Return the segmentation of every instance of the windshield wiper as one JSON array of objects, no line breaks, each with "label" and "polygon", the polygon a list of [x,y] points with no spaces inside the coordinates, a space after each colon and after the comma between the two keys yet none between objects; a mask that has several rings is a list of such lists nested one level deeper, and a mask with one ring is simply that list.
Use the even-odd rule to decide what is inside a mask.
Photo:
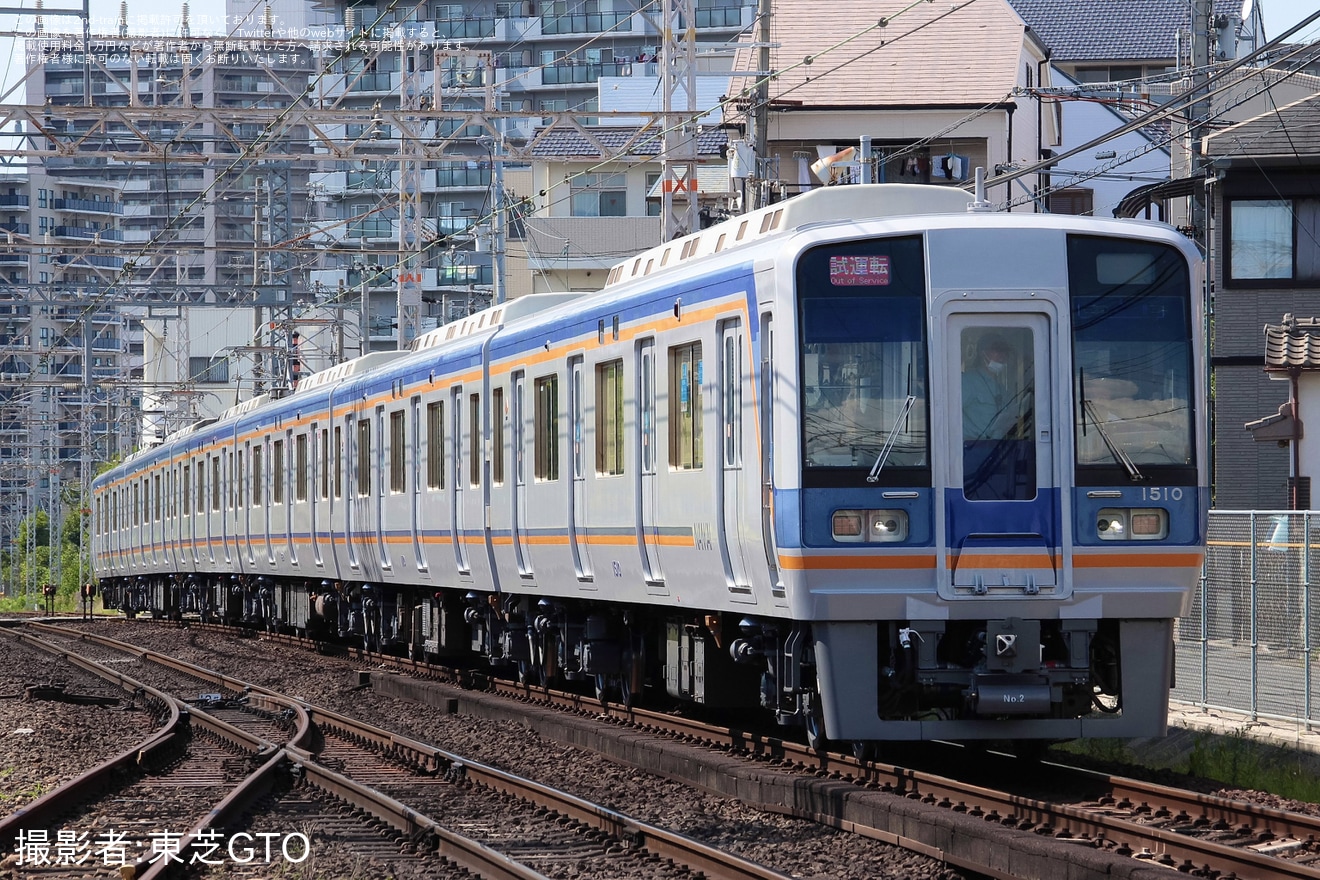
[{"label": "windshield wiper", "polygon": [[1112,457],[1128,471],[1130,479],[1135,482],[1144,481],[1145,478],[1127,453],[1115,443],[1097,417],[1092,402],[1084,399],[1082,403],[1084,415],[1083,427],[1085,423],[1085,417],[1089,416],[1100,435]]},{"label": "windshield wiper", "polygon": [[902,423],[913,406],[916,400],[915,396],[908,395],[900,412],[887,436],[884,444],[866,480],[869,484],[877,482],[880,473],[896,442]]}]

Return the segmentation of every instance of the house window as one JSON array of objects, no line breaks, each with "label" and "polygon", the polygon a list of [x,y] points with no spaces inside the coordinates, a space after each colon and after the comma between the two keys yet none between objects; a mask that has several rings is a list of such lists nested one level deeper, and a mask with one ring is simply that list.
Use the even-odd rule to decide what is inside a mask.
[{"label": "house window", "polygon": [[535,384],[535,410],[534,414],[535,426],[535,477],[539,480],[558,480],[558,376],[552,375],[536,379]]},{"label": "house window", "polygon": [[189,357],[189,374],[195,382],[202,383],[221,384],[229,382],[228,358]]},{"label": "house window", "polygon": [[1236,281],[1320,281],[1320,246],[1315,238],[1320,234],[1320,198],[1299,198],[1295,199],[1240,199],[1229,202],[1229,279]]},{"label": "house window", "polygon": [[703,464],[702,396],[703,370],[701,344],[698,342],[671,348],[669,352],[669,396],[670,466],[679,469],[700,469]]},{"label": "house window", "polygon": [[598,473],[615,475],[624,473],[624,442],[623,417],[624,397],[622,360],[617,360],[598,365],[596,369],[596,469]]},{"label": "house window", "polygon": [[626,179],[624,174],[597,174],[589,173],[576,176],[570,182],[572,216],[585,217],[626,216]]},{"label": "house window", "polygon": [[1092,215],[1094,208],[1094,191],[1089,188],[1074,187],[1057,190],[1048,194],[1047,199],[1048,213],[1072,215]]}]

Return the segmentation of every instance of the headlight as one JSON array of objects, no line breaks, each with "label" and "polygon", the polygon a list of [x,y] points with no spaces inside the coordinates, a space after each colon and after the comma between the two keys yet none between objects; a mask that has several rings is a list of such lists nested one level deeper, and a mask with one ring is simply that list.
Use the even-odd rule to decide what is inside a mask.
[{"label": "headlight", "polygon": [[1097,534],[1100,539],[1112,541],[1141,540],[1158,540],[1166,538],[1168,534],[1168,513],[1162,509],[1145,508],[1129,509],[1105,508],[1100,511],[1097,518]]},{"label": "headlight", "polygon": [[909,519],[905,510],[839,510],[832,515],[832,535],[835,541],[855,543],[900,542],[907,540]]}]

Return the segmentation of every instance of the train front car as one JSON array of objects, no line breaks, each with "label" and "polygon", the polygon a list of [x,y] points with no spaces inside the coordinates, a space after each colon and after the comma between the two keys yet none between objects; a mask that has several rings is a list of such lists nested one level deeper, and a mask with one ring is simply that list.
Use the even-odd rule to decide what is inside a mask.
[{"label": "train front car", "polygon": [[[1165,227],[1121,221],[970,212],[853,225],[854,235],[803,245],[796,263],[779,271],[779,289],[794,291],[797,388],[778,392],[794,402],[801,420],[779,419],[775,505],[780,564],[796,620],[811,622],[810,649],[787,638],[780,655],[807,661],[780,669],[780,710],[803,713],[811,738],[848,741],[1013,739],[1033,740],[1163,735],[1172,676],[1172,625],[1188,603],[1201,568],[1207,504],[1198,255],[1188,241]],[[797,447],[799,467],[783,452]]]}]

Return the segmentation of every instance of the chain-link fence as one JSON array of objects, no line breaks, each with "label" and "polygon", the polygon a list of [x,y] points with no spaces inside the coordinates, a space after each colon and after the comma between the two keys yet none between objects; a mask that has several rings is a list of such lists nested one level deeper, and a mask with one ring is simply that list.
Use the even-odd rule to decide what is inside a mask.
[{"label": "chain-link fence", "polygon": [[1203,707],[1233,711],[1256,718],[1320,724],[1320,700],[1311,666],[1320,653],[1320,587],[1311,571],[1320,564],[1320,512],[1270,511],[1212,511],[1210,515],[1206,566],[1189,614],[1177,622],[1175,630],[1176,683],[1172,699]]}]

